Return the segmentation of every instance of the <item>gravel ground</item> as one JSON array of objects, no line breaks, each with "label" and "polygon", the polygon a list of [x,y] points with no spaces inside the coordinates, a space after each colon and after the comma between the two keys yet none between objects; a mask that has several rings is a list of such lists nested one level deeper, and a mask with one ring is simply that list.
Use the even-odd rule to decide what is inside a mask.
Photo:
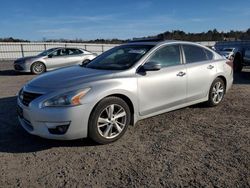
[{"label": "gravel ground", "polygon": [[20,87],[35,76],[27,74],[17,74],[11,70],[11,62],[0,62],[0,172],[0,187],[110,187],[182,187],[186,186],[193,187],[250,187],[250,70],[245,70],[240,74],[235,76],[235,83],[225,98],[222,104],[214,108],[206,108],[202,105],[197,105],[164,114],[138,122],[135,127],[130,127],[122,139],[112,144],[99,146],[87,139],[72,141],[56,141],[48,140],[27,134],[18,124],[16,110],[16,99],[15,95]]}]

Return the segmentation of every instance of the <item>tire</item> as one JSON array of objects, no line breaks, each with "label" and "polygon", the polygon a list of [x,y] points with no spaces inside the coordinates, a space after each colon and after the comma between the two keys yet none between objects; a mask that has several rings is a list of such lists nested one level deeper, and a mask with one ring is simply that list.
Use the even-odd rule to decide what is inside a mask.
[{"label": "tire", "polygon": [[209,98],[207,102],[207,105],[210,107],[216,106],[220,104],[224,97],[226,88],[225,85],[224,81],[220,78],[216,78],[213,82],[210,88],[209,93]]},{"label": "tire", "polygon": [[243,68],[241,59],[240,55],[237,55],[234,60],[233,64],[234,72],[239,73],[241,72]]},{"label": "tire", "polygon": [[120,98],[116,97],[107,97],[100,101],[93,110],[90,116],[88,126],[88,135],[91,139],[100,144],[107,144],[115,141],[122,137],[126,131],[128,127],[131,117],[131,113],[129,107],[125,101]]},{"label": "tire", "polygon": [[44,64],[40,62],[36,62],[32,64],[31,69],[31,71],[33,74],[37,74],[35,75],[41,74],[46,71],[46,68]]}]

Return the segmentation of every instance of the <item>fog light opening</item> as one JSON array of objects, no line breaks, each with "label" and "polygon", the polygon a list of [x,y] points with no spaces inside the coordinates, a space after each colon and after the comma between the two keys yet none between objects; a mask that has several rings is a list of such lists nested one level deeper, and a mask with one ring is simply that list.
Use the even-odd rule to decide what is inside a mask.
[{"label": "fog light opening", "polygon": [[52,134],[54,134],[61,135],[66,133],[70,124],[66,124],[62,125],[59,125],[54,128],[48,128],[49,132]]}]

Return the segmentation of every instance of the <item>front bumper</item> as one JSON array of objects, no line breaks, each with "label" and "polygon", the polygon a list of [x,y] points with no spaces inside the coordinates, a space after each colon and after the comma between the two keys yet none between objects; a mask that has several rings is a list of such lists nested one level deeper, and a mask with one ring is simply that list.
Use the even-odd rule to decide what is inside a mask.
[{"label": "front bumper", "polygon": [[26,63],[20,63],[22,64],[18,63],[14,63],[13,67],[15,71],[20,72],[30,72],[30,67],[25,64]]},{"label": "front bumper", "polygon": [[[18,118],[21,125],[28,133],[49,139],[66,140],[71,140],[76,139],[83,138],[87,137],[88,133],[88,122],[89,116],[91,112],[92,106],[87,104],[77,106],[73,107],[50,107],[40,108],[36,101],[37,100],[32,101],[28,107],[22,104],[18,98],[18,105],[22,110],[22,116],[19,115]],[[66,124],[70,124],[65,134],[52,134],[48,129],[54,128],[59,125],[64,125]]]}]

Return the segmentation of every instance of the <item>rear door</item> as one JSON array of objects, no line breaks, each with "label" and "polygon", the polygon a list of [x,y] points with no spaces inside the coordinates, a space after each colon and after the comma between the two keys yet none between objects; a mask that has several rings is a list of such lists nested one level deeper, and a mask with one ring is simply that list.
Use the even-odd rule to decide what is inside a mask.
[{"label": "rear door", "polygon": [[65,55],[66,61],[66,65],[69,66],[73,65],[80,64],[82,63],[84,58],[83,59],[84,53],[84,52],[78,49],[72,48],[67,48],[66,51],[66,57]]},{"label": "rear door", "polygon": [[186,45],[182,45],[182,48],[184,52],[184,57],[186,65],[187,75],[187,102],[190,102],[198,100],[203,98],[206,97],[209,91],[211,84],[212,83],[216,73],[216,64],[213,59],[213,53],[206,49],[202,47],[194,45],[184,44]]}]

